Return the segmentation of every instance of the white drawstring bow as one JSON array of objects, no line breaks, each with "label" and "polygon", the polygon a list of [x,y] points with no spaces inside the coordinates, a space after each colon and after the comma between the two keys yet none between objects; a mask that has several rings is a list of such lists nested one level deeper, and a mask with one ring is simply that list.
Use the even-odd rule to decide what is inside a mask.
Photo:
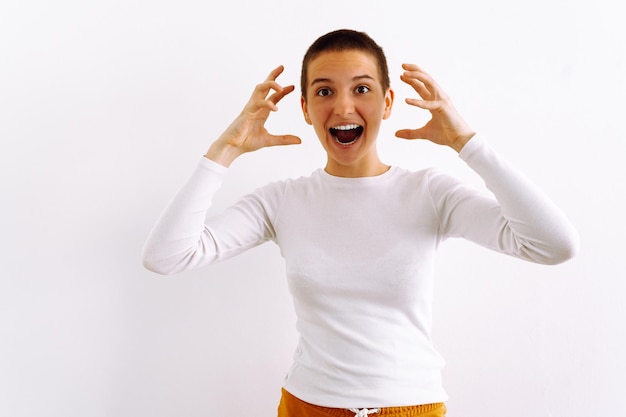
[{"label": "white drawstring bow", "polygon": [[377,408],[372,409],[362,408],[364,409],[351,408],[350,411],[355,413],[355,417],[367,417],[368,415],[378,413],[380,410]]}]

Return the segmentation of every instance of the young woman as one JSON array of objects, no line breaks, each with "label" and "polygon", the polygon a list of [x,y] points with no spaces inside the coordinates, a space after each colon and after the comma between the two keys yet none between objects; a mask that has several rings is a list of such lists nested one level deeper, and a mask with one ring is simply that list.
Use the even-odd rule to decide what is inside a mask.
[{"label": "young woman", "polygon": [[370,414],[444,416],[446,395],[441,382],[442,359],[430,340],[434,253],[441,242],[450,237],[461,237],[496,251],[538,263],[553,264],[567,260],[575,253],[579,238],[567,219],[547,198],[497,154],[458,114],[446,94],[428,74],[414,64],[405,64],[401,80],[414,88],[421,99],[407,99],[407,104],[430,111],[432,119],[421,128],[400,130],[395,135],[407,139],[425,139],[454,149],[470,168],[479,174],[493,195],[482,194],[434,168],[414,172],[382,162],[375,147],[382,120],[390,116],[394,99],[385,56],[381,48],[365,33],[340,29],[322,36],[311,45],[302,61],[301,104],[306,123],[312,125],[327,155],[326,165],[306,177],[276,182],[255,190],[221,213],[210,212],[211,202],[231,164],[241,154],[269,146],[301,143],[299,137],[272,135],[264,124],[278,102],[295,88],[276,82],[283,68],[278,67],[257,87],[241,113],[213,144],[156,224],[144,248],[144,266],[157,273],[170,274],[204,266],[231,257],[269,240],[276,242],[286,262],[286,275],[298,320],[299,343],[284,386],[278,416],[362,416]]}]

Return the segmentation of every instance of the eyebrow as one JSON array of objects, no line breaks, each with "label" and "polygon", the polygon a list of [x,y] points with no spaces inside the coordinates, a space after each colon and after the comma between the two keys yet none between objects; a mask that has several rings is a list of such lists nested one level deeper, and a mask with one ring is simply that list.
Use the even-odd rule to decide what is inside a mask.
[{"label": "eyebrow", "polygon": [[[317,83],[332,83],[332,80],[328,78],[316,78],[309,84],[312,86]],[[362,75],[356,76],[352,78],[352,81],[357,81],[365,79],[372,80],[370,81],[374,81],[376,80],[372,77],[366,74]]]}]

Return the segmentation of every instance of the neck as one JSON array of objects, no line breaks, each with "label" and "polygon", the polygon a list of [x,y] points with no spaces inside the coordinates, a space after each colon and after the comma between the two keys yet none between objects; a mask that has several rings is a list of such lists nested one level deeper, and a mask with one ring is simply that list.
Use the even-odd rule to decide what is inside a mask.
[{"label": "neck", "polygon": [[355,178],[360,177],[378,176],[386,172],[390,169],[390,166],[385,164],[378,160],[374,163],[364,164],[358,166],[352,165],[342,165],[334,163],[330,161],[326,164],[325,170],[328,174],[339,177]]}]

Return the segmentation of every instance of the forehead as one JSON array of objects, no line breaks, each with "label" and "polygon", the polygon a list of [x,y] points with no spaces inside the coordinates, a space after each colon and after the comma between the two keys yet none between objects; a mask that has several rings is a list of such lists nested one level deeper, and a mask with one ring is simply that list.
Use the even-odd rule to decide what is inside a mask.
[{"label": "forehead", "polygon": [[308,85],[321,78],[326,80],[339,82],[345,79],[351,79],[357,76],[361,76],[366,75],[375,80],[379,80],[378,66],[375,58],[369,53],[358,50],[347,50],[343,51],[330,51],[322,53],[309,62],[308,67]]}]

